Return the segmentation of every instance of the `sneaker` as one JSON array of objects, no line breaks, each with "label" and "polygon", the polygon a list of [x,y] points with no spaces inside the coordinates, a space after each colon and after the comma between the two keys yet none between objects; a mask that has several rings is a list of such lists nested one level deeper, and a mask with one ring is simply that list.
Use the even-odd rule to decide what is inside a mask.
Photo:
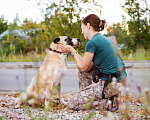
[{"label": "sneaker", "polygon": [[117,94],[115,95],[110,98],[111,102],[111,110],[109,111],[113,112],[117,112],[119,109],[119,105],[118,96],[120,95]]}]

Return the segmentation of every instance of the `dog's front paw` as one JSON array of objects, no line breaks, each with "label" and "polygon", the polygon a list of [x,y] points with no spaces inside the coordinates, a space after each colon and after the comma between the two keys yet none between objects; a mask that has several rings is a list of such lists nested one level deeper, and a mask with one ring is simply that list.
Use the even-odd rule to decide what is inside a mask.
[{"label": "dog's front paw", "polygon": [[60,99],[58,98],[54,99],[53,98],[53,102],[58,105],[60,103]]},{"label": "dog's front paw", "polygon": [[61,102],[62,104],[67,105],[67,101],[66,103],[62,97]]},{"label": "dog's front paw", "polygon": [[18,109],[21,108],[21,105],[17,104],[14,106],[14,109]]},{"label": "dog's front paw", "polygon": [[17,97],[15,100],[15,104],[18,105],[16,104],[21,105],[23,103],[23,99],[22,101],[21,97]]}]

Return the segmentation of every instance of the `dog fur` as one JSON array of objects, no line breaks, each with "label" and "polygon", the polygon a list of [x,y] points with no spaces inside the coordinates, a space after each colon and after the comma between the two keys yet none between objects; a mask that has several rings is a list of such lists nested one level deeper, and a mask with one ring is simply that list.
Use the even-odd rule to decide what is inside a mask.
[{"label": "dog fur", "polygon": [[53,50],[46,50],[46,52],[47,54],[43,63],[38,70],[32,79],[31,83],[30,84],[25,91],[26,92],[22,92],[20,96],[17,98],[16,99],[16,103],[20,104],[25,103],[25,102],[28,98],[28,102],[27,103],[32,106],[35,106],[41,104],[45,104],[45,107],[48,108],[52,92],[51,89],[52,91],[53,86],[59,86],[58,89],[58,96],[60,100],[63,104],[66,104],[63,99],[61,93],[61,81],[65,75],[67,71],[67,54],[65,53],[59,53],[55,51],[60,51],[60,50],[58,46],[60,44],[70,45],[74,47],[78,45],[80,40],[81,39],[74,38],[70,38],[66,36],[60,36],[56,38],[55,38],[53,42],[51,43],[50,48]]}]

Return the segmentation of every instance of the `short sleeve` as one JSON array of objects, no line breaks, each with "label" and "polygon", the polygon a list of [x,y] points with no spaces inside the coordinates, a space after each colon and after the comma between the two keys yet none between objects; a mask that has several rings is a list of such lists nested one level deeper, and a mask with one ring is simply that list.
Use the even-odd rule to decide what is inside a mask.
[{"label": "short sleeve", "polygon": [[85,48],[85,52],[91,52],[95,53],[96,49],[96,47],[95,43],[91,40],[89,41],[88,41]]}]

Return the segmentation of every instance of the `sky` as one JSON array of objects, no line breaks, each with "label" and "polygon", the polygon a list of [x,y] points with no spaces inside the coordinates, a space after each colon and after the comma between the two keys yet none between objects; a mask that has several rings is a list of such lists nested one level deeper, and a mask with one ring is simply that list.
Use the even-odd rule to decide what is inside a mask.
[{"label": "sky", "polygon": [[35,21],[41,21],[43,17],[42,18],[41,13],[39,9],[40,8],[38,8],[35,6],[36,4],[35,0],[29,0],[31,1],[25,0],[0,0],[0,17],[2,14],[7,21],[8,19],[8,23],[12,23],[14,19],[16,16],[17,13],[21,22],[22,21],[26,19],[24,18],[33,19]]},{"label": "sky", "polygon": [[[2,14],[7,21],[8,19],[8,23],[12,23],[17,13],[21,22],[22,21],[26,18],[30,19],[34,19],[32,20],[35,21],[39,22],[43,20],[43,17],[39,8],[39,7],[35,6],[37,5],[37,1],[35,0],[0,0],[0,17]],[[106,19],[108,25],[110,25],[117,22],[121,22],[122,20],[122,10],[119,4],[120,2],[120,0],[100,0],[103,1],[102,4],[103,7],[101,16],[98,16],[102,19]],[[88,15],[88,13],[85,13],[85,15]]]}]

